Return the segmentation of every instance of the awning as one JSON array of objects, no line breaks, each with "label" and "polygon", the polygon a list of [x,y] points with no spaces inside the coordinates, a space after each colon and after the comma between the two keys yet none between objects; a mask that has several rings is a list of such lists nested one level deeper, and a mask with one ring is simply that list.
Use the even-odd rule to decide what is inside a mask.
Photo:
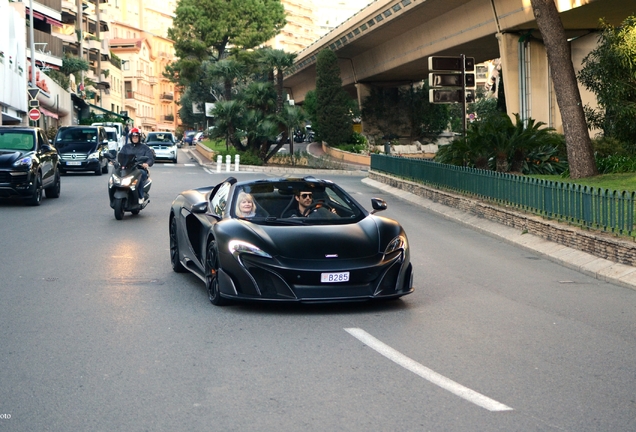
[{"label": "awning", "polygon": [[71,35],[69,35],[58,33],[56,33],[52,36],[58,37],[56,38],[60,39],[65,42],[73,44],[78,43],[77,37],[75,34]]},{"label": "awning", "polygon": [[22,122],[22,119],[20,118],[5,112],[2,112],[2,120],[3,124],[12,124],[16,123],[18,124]]},{"label": "awning", "polygon": [[59,119],[58,114],[57,114],[48,110],[41,106],[40,105],[39,109],[41,112],[43,114],[49,117],[51,117],[55,119]]},{"label": "awning", "polygon": [[96,109],[108,114],[124,119],[128,119],[128,117],[112,111],[106,109],[96,105],[89,103],[88,104],[91,108],[92,109]]},{"label": "awning", "polygon": [[[63,27],[63,23],[53,18],[47,16],[39,12],[35,11],[33,13],[33,17],[46,22],[52,25],[59,27]],[[26,8],[26,13],[29,14],[30,12],[29,8],[27,6]]]}]

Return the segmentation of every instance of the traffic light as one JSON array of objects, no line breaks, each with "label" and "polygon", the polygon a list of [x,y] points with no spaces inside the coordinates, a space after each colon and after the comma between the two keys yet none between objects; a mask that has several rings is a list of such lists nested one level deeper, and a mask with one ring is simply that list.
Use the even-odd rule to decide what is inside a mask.
[{"label": "traffic light", "polygon": [[446,103],[464,103],[462,102],[473,103],[475,100],[475,95],[473,90],[466,90],[466,95],[464,100],[464,93],[462,89],[429,89],[429,102],[441,104]]},{"label": "traffic light", "polygon": [[[458,73],[429,73],[429,87],[462,87],[462,83],[461,80],[462,74]],[[465,78],[465,87],[470,88],[475,87],[475,74],[464,74]]]},{"label": "traffic light", "polygon": [[475,59],[472,57],[465,57],[464,65],[465,69],[462,66],[462,57],[434,56],[428,57],[428,67],[429,71],[454,71],[458,72],[467,71],[475,71]]}]

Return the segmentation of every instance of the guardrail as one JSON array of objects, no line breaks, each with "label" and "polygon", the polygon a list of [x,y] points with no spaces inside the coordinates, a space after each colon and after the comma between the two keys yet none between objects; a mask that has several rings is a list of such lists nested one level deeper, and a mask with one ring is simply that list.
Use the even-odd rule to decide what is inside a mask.
[{"label": "guardrail", "polygon": [[635,236],[634,225],[634,210],[636,192],[618,191],[533,178],[527,176],[510,174],[443,164],[425,160],[374,154],[371,157],[371,170],[380,172],[492,201],[499,204],[511,206],[550,218],[560,220],[591,229],[601,230],[627,236]]}]

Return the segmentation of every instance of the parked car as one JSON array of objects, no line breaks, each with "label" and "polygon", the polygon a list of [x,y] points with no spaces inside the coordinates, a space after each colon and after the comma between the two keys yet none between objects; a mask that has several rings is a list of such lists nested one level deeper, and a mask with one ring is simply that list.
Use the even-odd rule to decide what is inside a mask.
[{"label": "parked car", "polygon": [[[173,201],[169,217],[170,259],[174,272],[191,272],[205,282],[210,301],[217,306],[236,300],[287,302],[332,302],[398,298],[413,292],[412,266],[406,234],[399,222],[373,214],[388,207],[382,199],[374,198],[370,201],[374,211],[370,213],[333,182],[310,177],[251,180],[239,182],[230,177],[217,185],[184,191]],[[301,198],[312,203],[300,217],[292,211]],[[247,215],[240,215],[243,205],[248,196],[254,206]]]},{"label": "parked car", "polygon": [[120,142],[117,136],[117,130],[114,128],[106,126],[108,127],[104,127],[107,136],[108,142],[108,148],[110,153],[115,157],[123,145],[120,146]]},{"label": "parked car", "polygon": [[126,142],[125,131],[124,124],[117,122],[108,122],[104,123],[100,122],[92,123],[93,126],[103,126],[107,128],[115,128],[117,135],[118,146],[117,150],[121,149]]},{"label": "parked car", "polygon": [[184,133],[183,142],[187,145],[193,145],[193,139],[197,132],[192,130],[191,131],[187,131]]},{"label": "parked car", "polygon": [[59,156],[55,147],[50,143],[42,129],[33,127],[0,126],[0,197],[22,197],[27,204],[35,206],[40,205],[43,189],[47,198],[56,198],[60,196],[61,186],[59,160]]},{"label": "parked car", "polygon": [[176,164],[178,160],[178,149],[176,141],[173,134],[169,132],[149,132],[146,139],[146,144],[154,151],[156,160],[168,160]]},{"label": "parked car", "polygon": [[106,132],[103,126],[63,126],[58,129],[54,142],[60,156],[61,166],[60,168],[62,175],[68,171],[93,171],[97,176],[108,172],[108,160],[104,157],[103,153],[108,151],[108,140]]},{"label": "parked car", "polygon": [[195,145],[198,143],[202,142],[202,141],[204,137],[204,132],[197,132],[192,139],[192,144]]}]

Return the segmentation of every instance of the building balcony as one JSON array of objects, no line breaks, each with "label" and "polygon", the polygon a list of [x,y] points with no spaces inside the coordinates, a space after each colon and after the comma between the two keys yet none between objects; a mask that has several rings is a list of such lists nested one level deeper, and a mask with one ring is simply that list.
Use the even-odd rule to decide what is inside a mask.
[{"label": "building balcony", "polygon": [[155,85],[158,83],[157,77],[148,75],[150,76],[147,77],[149,83],[154,86]]},{"label": "building balcony", "polygon": [[174,120],[174,115],[170,114],[171,115],[164,115],[162,118],[163,121],[166,122],[173,122]]},{"label": "building balcony", "polygon": [[[64,58],[64,51],[63,46],[64,44],[62,40],[54,35],[35,29],[34,28],[33,36],[36,53],[36,60],[39,53],[59,58]],[[30,46],[30,32],[27,32],[27,47]]]}]

